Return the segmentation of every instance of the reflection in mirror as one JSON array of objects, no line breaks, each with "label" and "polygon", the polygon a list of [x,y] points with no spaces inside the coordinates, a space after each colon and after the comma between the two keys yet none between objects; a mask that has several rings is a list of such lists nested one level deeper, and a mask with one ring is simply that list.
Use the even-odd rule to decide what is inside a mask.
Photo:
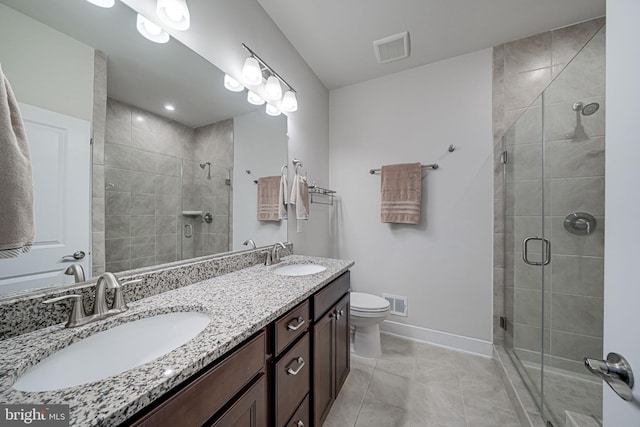
[{"label": "reflection in mirror", "polygon": [[[136,13],[119,1],[112,9],[98,8],[83,0],[0,0],[0,61],[22,108],[33,159],[36,214],[36,243],[31,253],[14,261],[0,260],[0,294],[75,281],[74,276],[63,274],[72,263],[82,266],[88,278],[106,271],[118,272],[245,248],[241,242],[251,238],[260,246],[287,239],[285,223],[259,223],[256,218],[256,177],[278,175],[287,158],[286,116],[270,117],[263,110],[246,102],[246,93],[232,93],[223,88],[224,73],[174,39],[161,46],[142,38],[135,29]],[[84,258],[65,257],[79,251],[86,253]]]}]

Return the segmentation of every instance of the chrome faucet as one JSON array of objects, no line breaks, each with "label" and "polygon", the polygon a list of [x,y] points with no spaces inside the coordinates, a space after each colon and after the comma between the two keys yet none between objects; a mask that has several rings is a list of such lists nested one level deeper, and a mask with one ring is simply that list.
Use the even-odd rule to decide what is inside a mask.
[{"label": "chrome faucet", "polygon": [[248,239],[244,241],[243,244],[244,245],[246,246],[250,244],[252,247],[253,250],[254,248],[255,250],[256,246],[255,242],[251,239]]},{"label": "chrome faucet", "polygon": [[266,259],[265,261],[265,265],[271,265],[276,264],[281,262],[280,256],[278,251],[280,248],[285,249],[287,249],[286,245],[282,242],[278,242],[274,244],[274,246],[267,253]]},{"label": "chrome faucet", "polygon": [[[50,304],[67,299],[72,299],[73,303],[69,319],[64,327],[70,328],[85,325],[94,321],[100,320],[128,310],[122,291],[121,286],[141,282],[142,279],[127,281],[121,284],[117,278],[112,273],[106,272],[97,279],[93,310],[92,315],[86,315],[84,309],[82,296],[77,294],[66,295],[50,299],[44,301],[45,304]],[[106,297],[106,289],[115,289],[114,298],[111,309],[108,308]]]},{"label": "chrome faucet", "polygon": [[66,275],[73,275],[75,283],[83,282],[86,280],[84,271],[83,267],[79,264],[73,264],[68,267],[67,268],[64,273]]}]

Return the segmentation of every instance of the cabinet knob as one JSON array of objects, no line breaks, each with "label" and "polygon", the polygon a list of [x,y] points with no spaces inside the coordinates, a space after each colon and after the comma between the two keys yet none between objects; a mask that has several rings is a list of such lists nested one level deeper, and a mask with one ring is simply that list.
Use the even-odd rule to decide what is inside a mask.
[{"label": "cabinet knob", "polygon": [[300,420],[296,423],[295,427],[305,427],[304,423]]}]

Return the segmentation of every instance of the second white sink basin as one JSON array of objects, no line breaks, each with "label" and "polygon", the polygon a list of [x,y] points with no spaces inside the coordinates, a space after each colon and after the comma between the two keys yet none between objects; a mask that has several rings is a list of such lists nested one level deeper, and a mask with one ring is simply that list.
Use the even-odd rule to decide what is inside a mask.
[{"label": "second white sink basin", "polygon": [[321,272],[326,270],[326,267],[320,265],[314,264],[291,264],[279,267],[272,271],[276,274],[286,276],[302,276],[309,275]]},{"label": "second white sink basin", "polygon": [[58,351],[40,362],[18,378],[13,387],[18,390],[30,392],[56,390],[97,381],[126,371],[154,360],[185,344],[199,334],[210,322],[210,317],[206,314],[194,312],[177,312],[145,318],[120,325],[88,337]]}]

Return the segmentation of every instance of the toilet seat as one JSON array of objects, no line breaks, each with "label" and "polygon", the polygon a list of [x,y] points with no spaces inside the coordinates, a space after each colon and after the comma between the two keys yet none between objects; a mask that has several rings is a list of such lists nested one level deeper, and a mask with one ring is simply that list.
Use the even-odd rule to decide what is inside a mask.
[{"label": "toilet seat", "polygon": [[351,298],[350,303],[351,307],[350,311],[356,315],[363,314],[363,315],[377,313],[383,313],[389,311],[389,302],[385,299],[374,295],[357,292],[351,292]]}]

